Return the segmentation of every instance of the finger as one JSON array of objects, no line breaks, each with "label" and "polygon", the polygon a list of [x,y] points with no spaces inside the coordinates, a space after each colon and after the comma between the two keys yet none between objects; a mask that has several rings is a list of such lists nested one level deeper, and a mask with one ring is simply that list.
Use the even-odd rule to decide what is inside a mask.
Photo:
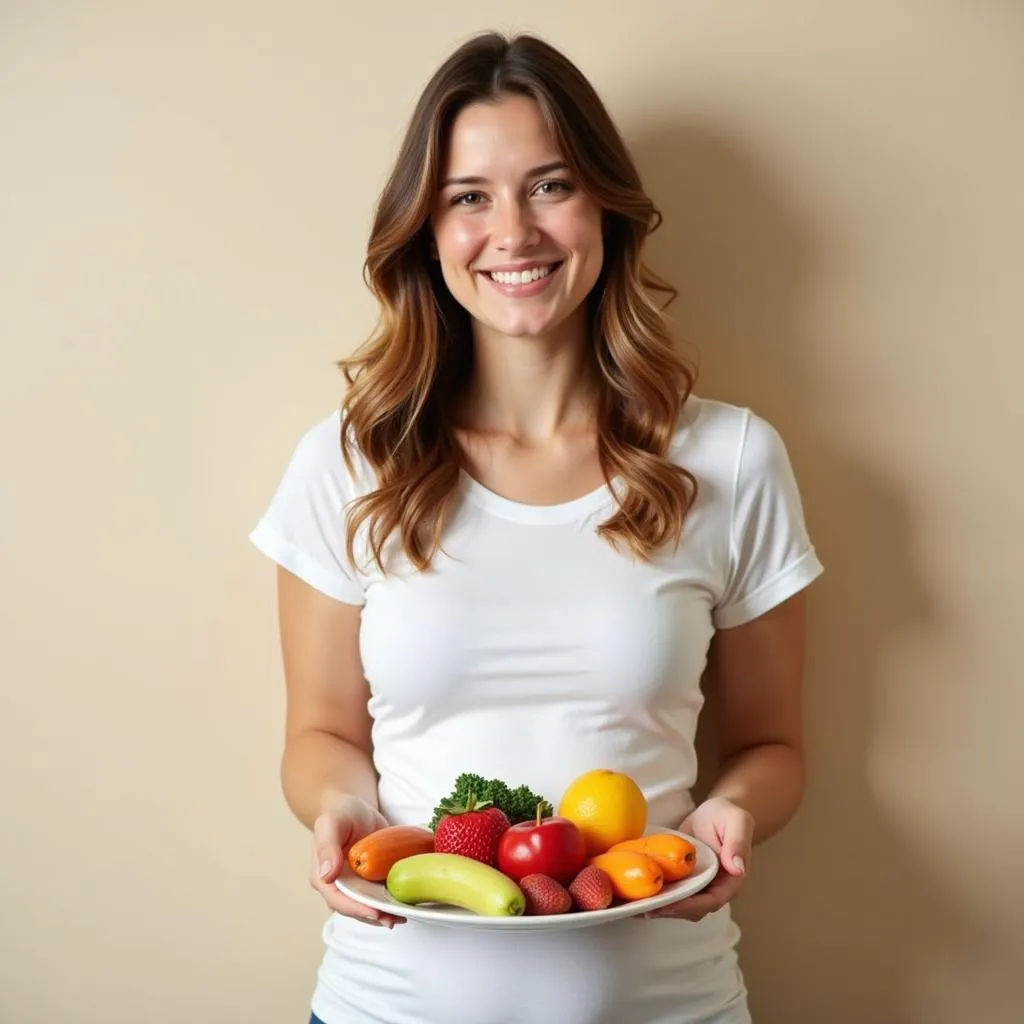
[{"label": "finger", "polygon": [[692,815],[689,815],[680,823],[677,830],[685,835],[696,835],[692,818]]},{"label": "finger", "polygon": [[702,892],[695,895],[702,896],[707,896],[714,899],[721,906],[733,898],[739,889],[743,880],[742,876],[734,876],[720,872],[709,886]]},{"label": "finger", "polygon": [[359,830],[355,828],[350,820],[338,818],[331,814],[323,814],[315,820],[313,831],[313,842],[314,860],[313,875],[322,882],[331,883],[339,877],[345,866],[345,856],[348,847],[360,838]]},{"label": "finger", "polygon": [[370,830],[372,832],[381,829],[389,827],[390,824],[387,818],[378,810],[375,814]]},{"label": "finger", "polygon": [[752,815],[744,810],[739,810],[727,820],[723,839],[722,860],[731,874],[742,874],[749,864],[753,844],[755,823]]},{"label": "finger", "polygon": [[370,925],[384,926],[390,928],[399,923],[404,923],[406,919],[385,913],[364,905],[344,895],[333,884],[321,886],[319,890],[328,906],[335,912]]},{"label": "finger", "polygon": [[700,920],[709,913],[719,910],[723,904],[712,895],[704,894],[697,895],[648,913],[644,916],[651,919],[681,919],[695,922]]},{"label": "finger", "polygon": [[727,830],[720,855],[720,861],[725,870],[732,875],[744,875],[750,862],[752,847],[752,827],[751,820],[748,815],[744,815],[743,819]]},{"label": "finger", "polygon": [[709,913],[720,909],[734,897],[742,882],[742,878],[720,873],[705,890],[649,913],[647,917],[678,917],[690,920],[697,920]]},{"label": "finger", "polygon": [[337,821],[331,815],[322,815],[315,820],[313,832],[311,878],[324,883],[333,882],[338,876],[342,867],[342,847],[337,834]]}]

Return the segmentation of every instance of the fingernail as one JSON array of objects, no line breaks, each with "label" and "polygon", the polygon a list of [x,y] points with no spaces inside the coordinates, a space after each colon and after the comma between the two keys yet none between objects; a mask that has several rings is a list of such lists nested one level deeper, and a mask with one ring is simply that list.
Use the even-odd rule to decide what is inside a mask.
[{"label": "fingernail", "polygon": [[326,859],[320,863],[320,876],[323,880],[328,875],[331,869],[332,865],[331,861]]},{"label": "fingernail", "polygon": [[733,857],[733,862],[734,866],[741,872],[745,872],[745,867],[743,859],[738,855]]}]

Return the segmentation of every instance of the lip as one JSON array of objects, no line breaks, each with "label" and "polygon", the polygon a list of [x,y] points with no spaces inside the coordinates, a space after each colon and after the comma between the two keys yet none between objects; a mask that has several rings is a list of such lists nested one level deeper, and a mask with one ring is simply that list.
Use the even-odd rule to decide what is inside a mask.
[{"label": "lip", "polygon": [[[489,268],[478,272],[483,279],[500,293],[508,297],[527,298],[538,294],[544,291],[558,275],[564,265],[564,261],[552,261],[552,263],[537,261],[537,262]],[[524,284],[504,284],[494,280],[489,274],[496,272],[506,272],[530,270],[535,267],[551,266],[554,262],[554,269],[544,277]]]}]

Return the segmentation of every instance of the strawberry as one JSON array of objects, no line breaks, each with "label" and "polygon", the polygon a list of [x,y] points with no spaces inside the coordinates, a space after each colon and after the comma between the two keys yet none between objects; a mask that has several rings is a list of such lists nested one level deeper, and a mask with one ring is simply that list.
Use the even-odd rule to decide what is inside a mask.
[{"label": "strawberry", "polygon": [[474,794],[470,792],[464,806],[448,801],[442,803],[443,816],[436,826],[434,848],[436,852],[457,854],[475,859],[493,867],[497,866],[497,849],[500,838],[510,826],[509,820],[499,808],[492,806],[490,801],[476,802]]},{"label": "strawberry", "polygon": [[612,903],[613,891],[609,877],[605,872],[595,865],[589,865],[581,870],[567,889],[577,909],[584,911],[601,910],[606,908]]},{"label": "strawberry", "polygon": [[526,899],[525,915],[546,915],[567,913],[572,908],[572,898],[569,893],[558,881],[544,874],[534,873],[522,878],[518,883]]}]

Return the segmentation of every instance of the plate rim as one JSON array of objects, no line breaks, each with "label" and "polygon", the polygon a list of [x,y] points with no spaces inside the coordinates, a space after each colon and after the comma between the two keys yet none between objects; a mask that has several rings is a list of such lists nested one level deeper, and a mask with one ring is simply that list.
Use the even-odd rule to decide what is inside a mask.
[{"label": "plate rim", "polygon": [[[698,851],[698,869],[685,878],[669,884],[654,896],[622,903],[597,911],[578,911],[555,915],[519,915],[512,917],[492,917],[453,907],[441,909],[428,905],[418,906],[401,903],[389,895],[383,882],[370,882],[357,877],[346,862],[342,873],[334,884],[344,895],[363,906],[419,923],[467,929],[518,930],[567,930],[572,928],[589,927],[633,918],[683,899],[705,889],[719,872],[719,857],[709,845],[691,834],[667,826],[647,825],[643,835],[666,833],[680,836],[691,842]],[[378,897],[345,885],[345,879],[356,879],[364,886],[374,886],[383,894]]]}]

